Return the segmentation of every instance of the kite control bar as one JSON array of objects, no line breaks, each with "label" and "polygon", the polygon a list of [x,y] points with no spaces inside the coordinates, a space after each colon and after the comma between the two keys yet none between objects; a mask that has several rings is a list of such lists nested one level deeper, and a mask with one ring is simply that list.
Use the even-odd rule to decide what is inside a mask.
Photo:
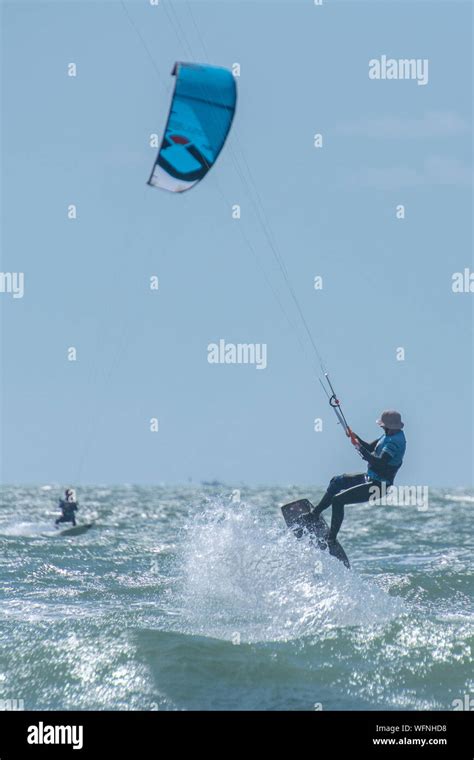
[{"label": "kite control bar", "polygon": [[358,447],[359,443],[355,435],[352,431],[348,424],[344,414],[341,408],[340,402],[336,395],[330,379],[328,373],[324,373],[325,379],[329,387],[330,394],[320,378],[320,382],[328,398],[330,406],[332,407],[337,417],[339,422],[342,426],[346,435],[350,438],[353,445]]}]

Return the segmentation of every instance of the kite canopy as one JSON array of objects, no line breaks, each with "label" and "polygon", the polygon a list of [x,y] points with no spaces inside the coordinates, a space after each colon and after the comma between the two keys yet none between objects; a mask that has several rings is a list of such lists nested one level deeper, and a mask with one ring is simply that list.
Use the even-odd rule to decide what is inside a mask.
[{"label": "kite canopy", "polygon": [[174,192],[182,192],[191,188],[203,178],[215,162],[224,144],[232,123],[236,104],[236,84],[232,73],[226,69],[213,66],[184,63],[176,63],[172,73],[176,78],[174,92],[164,136],[148,184]]}]

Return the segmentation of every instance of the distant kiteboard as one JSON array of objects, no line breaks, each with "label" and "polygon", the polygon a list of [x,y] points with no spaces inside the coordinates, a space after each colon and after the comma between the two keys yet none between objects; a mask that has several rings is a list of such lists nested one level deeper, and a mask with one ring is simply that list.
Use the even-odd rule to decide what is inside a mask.
[{"label": "distant kiteboard", "polygon": [[81,535],[85,533],[94,526],[94,522],[86,524],[78,525],[73,527],[62,530],[57,535],[64,536],[76,536]]},{"label": "distant kiteboard", "polygon": [[350,569],[350,564],[346,554],[342,546],[337,540],[329,546],[327,540],[329,532],[329,528],[326,522],[322,516],[316,517],[310,514],[314,507],[308,499],[302,499],[283,506],[282,511],[283,516],[288,527],[292,529],[297,538],[301,538],[305,531],[309,534],[313,542],[319,549],[324,550],[329,549],[329,553],[334,556]]}]

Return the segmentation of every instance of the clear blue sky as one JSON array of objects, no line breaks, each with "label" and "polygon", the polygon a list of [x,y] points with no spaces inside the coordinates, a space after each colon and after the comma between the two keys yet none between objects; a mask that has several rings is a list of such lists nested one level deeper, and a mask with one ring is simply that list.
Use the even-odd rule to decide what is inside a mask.
[{"label": "clear blue sky", "polygon": [[[267,240],[273,238],[354,429],[369,440],[377,435],[375,419],[385,406],[402,410],[409,448],[399,482],[451,486],[473,484],[473,294],[452,294],[451,274],[472,267],[472,5],[466,2],[326,2],[322,8],[306,2],[161,1],[157,8],[141,2],[2,2],[2,271],[25,272],[25,298],[2,295],[2,481],[8,483],[157,483],[218,478],[227,482],[324,484],[333,473],[358,470],[362,464],[342,434],[273,291],[277,291],[293,323],[300,324]],[[145,186],[156,152],[147,145],[150,133],[162,133],[170,102],[172,65],[178,60],[241,65],[236,118],[228,142],[211,174],[190,193],[176,196]],[[219,341],[268,343],[268,368],[209,365],[206,345]],[[368,60],[382,56],[429,58],[429,82],[368,80]],[[160,277],[160,292],[150,293],[147,282],[153,273]],[[77,203],[78,220],[68,221],[65,209]],[[395,205],[406,205],[406,220],[395,220]],[[314,133],[324,134],[324,149],[313,148]],[[149,418],[159,417],[160,432],[149,433]],[[78,362],[67,362],[67,347],[77,347]],[[232,220],[230,208],[241,203],[242,220]],[[312,431],[315,416],[325,420],[322,434]],[[79,67],[76,79],[65,76],[70,61]],[[315,275],[325,278],[322,292],[312,289]],[[396,361],[396,347],[405,347],[405,362]]]}]

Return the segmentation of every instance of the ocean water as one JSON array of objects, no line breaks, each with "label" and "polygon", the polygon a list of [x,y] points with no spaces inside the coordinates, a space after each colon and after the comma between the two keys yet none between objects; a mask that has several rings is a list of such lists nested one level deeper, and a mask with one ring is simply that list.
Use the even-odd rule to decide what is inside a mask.
[{"label": "ocean water", "polygon": [[23,700],[24,709],[141,710],[400,710],[447,710],[474,691],[472,673],[472,528],[473,492],[461,489],[431,490],[429,508],[356,505],[347,508],[340,538],[351,561],[352,570],[287,531],[278,507],[304,495],[316,502],[323,491],[317,488],[241,488],[240,495],[229,487],[80,487],[80,520],[96,519],[96,526],[84,536],[60,537],[52,528],[59,489],[53,486],[27,488],[3,487],[0,512],[0,699]]}]

